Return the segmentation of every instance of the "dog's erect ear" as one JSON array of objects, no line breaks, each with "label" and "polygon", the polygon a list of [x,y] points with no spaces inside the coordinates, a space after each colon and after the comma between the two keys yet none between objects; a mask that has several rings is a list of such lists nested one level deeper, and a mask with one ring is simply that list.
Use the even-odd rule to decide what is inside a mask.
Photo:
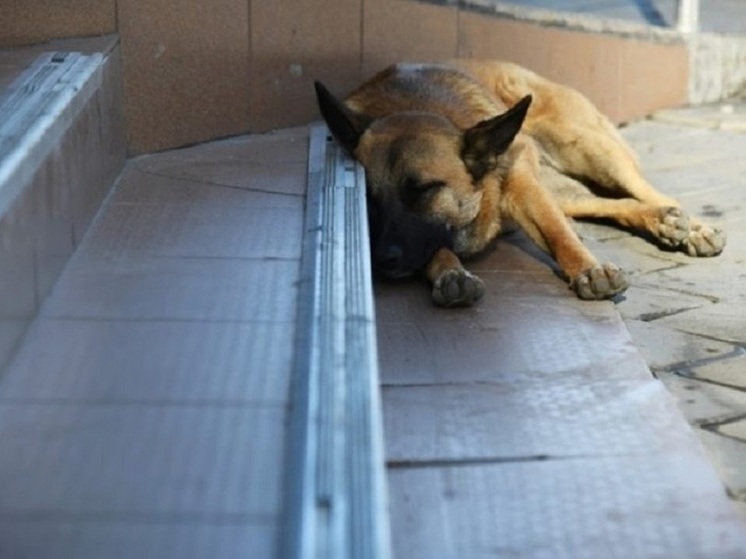
[{"label": "dog's erect ear", "polygon": [[352,110],[328,91],[324,85],[316,80],[315,87],[319,109],[330,130],[340,144],[351,153],[356,149],[360,137],[370,123],[370,119]]},{"label": "dog's erect ear", "polygon": [[464,132],[462,158],[475,180],[479,180],[496,166],[496,157],[505,152],[521,128],[532,100],[531,95],[527,95],[506,112],[490,119],[481,122]]}]

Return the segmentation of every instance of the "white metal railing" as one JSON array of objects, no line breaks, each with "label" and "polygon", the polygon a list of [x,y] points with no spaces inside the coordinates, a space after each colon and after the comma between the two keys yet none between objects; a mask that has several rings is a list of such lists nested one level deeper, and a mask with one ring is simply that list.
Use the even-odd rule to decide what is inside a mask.
[{"label": "white metal railing", "polygon": [[678,0],[677,21],[677,27],[678,31],[685,33],[697,32],[699,25],[699,0]]}]

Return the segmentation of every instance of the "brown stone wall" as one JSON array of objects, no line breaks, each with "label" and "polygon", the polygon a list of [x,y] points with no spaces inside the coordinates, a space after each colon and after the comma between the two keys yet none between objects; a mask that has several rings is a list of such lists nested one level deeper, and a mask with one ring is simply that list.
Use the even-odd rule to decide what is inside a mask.
[{"label": "brown stone wall", "polygon": [[130,151],[136,153],[165,149],[229,135],[296,125],[318,118],[311,83],[318,78],[340,95],[387,64],[400,60],[436,60],[462,56],[508,59],[523,64],[549,77],[580,89],[617,123],[636,118],[660,108],[675,106],[687,101],[688,59],[685,44],[668,44],[533,24],[467,11],[456,6],[410,0],[301,0],[283,3],[272,0],[41,0],[4,0],[0,20],[0,45],[16,44],[57,37],[118,31],[121,42]]},{"label": "brown stone wall", "polygon": [[0,47],[25,45],[60,38],[109,34],[116,31],[115,0],[0,0]]},{"label": "brown stone wall", "polygon": [[623,122],[646,115],[657,109],[683,104],[687,101],[688,57],[684,44],[665,44],[604,34],[590,33],[536,25],[471,13],[462,13],[460,17],[458,57],[501,58],[521,64],[549,78],[577,89],[586,95],[615,122]]},{"label": "brown stone wall", "polygon": [[251,85],[249,74],[249,12],[246,0],[117,0],[117,13],[123,60],[125,101],[130,149],[135,153],[158,150],[243,132],[250,128],[249,93]]}]

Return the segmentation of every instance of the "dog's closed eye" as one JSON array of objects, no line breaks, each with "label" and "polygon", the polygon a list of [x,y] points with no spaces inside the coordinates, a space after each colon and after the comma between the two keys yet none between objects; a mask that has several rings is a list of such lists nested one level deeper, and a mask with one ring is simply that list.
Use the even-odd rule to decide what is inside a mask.
[{"label": "dog's closed eye", "polygon": [[425,181],[419,180],[413,177],[407,178],[407,180],[405,185],[407,189],[418,191],[424,191],[431,190],[437,188],[442,188],[446,186],[446,182],[442,180],[427,180]]},{"label": "dog's closed eye", "polygon": [[446,186],[446,182],[441,180],[435,180],[431,181],[427,181],[420,184],[420,190],[429,190],[438,188],[442,188]]},{"label": "dog's closed eye", "polygon": [[413,209],[429,200],[438,190],[447,186],[447,182],[440,180],[420,180],[414,177],[410,177],[404,181],[404,188],[400,190],[400,198],[403,204],[410,209]]}]

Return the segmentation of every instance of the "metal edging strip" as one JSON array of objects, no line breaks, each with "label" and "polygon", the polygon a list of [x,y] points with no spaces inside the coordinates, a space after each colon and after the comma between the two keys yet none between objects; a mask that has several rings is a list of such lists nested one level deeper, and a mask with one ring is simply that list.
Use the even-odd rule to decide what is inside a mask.
[{"label": "metal edging strip", "polygon": [[386,559],[391,556],[375,323],[370,265],[364,171],[332,139],[325,125],[311,127],[309,151],[308,183],[291,398],[291,417],[286,466],[286,491],[281,555],[289,559],[333,558]]},{"label": "metal edging strip", "polygon": [[97,53],[88,55],[71,52],[42,53],[0,96],[0,216],[4,214],[31,178],[47,155],[58,145],[58,141],[91,97],[100,88],[102,55]]}]

